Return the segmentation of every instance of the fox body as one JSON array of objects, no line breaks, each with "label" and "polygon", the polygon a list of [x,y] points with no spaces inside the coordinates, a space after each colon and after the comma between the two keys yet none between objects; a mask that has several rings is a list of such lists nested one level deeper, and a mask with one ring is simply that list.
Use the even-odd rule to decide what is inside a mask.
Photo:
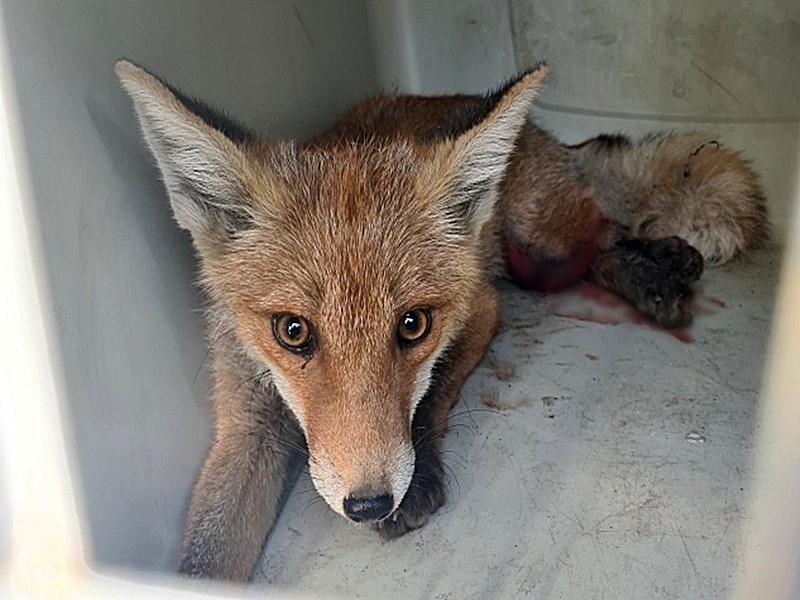
[{"label": "fox body", "polygon": [[260,140],[233,121],[184,96],[139,67],[121,60],[115,68],[137,111],[145,137],[160,166],[178,224],[191,232],[200,261],[200,279],[210,299],[208,314],[213,372],[214,439],[192,494],[179,570],[186,575],[247,580],[277,511],[291,461],[305,456],[314,485],[333,510],[353,521],[368,522],[390,539],[422,525],[445,500],[440,445],[464,380],[481,359],[499,324],[498,299],[493,282],[506,268],[522,285],[557,290],[585,276],[624,296],[654,320],[670,326],[688,323],[689,285],[701,275],[704,260],[721,262],[760,241],[767,231],[763,201],[754,173],[736,154],[695,136],[654,136],[636,144],[622,138],[601,137],[574,148],[564,147],[527,120],[528,109],[548,69],[541,64],[486,96],[378,96],[354,107],[326,132],[303,143]]}]

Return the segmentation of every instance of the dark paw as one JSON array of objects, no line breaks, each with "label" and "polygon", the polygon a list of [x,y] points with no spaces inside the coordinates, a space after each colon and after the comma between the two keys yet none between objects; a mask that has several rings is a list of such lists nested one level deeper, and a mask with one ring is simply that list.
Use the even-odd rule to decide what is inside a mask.
[{"label": "dark paw", "polygon": [[691,284],[697,279],[702,271],[702,256],[681,238],[673,237],[656,240],[638,238],[620,241],[612,248],[598,256],[589,273],[589,279],[602,287],[620,295],[633,304],[643,316],[663,327],[670,329],[686,327],[692,322],[692,316],[690,307],[693,295]]},{"label": "dark paw", "polygon": [[409,488],[398,508],[388,517],[374,526],[384,539],[393,539],[401,536],[410,531],[422,527],[444,502],[446,497],[440,464],[432,468],[418,469],[415,473]]},{"label": "dark paw", "polygon": [[670,329],[687,327],[692,321],[692,315],[690,309],[690,304],[693,294],[689,285],[682,279],[663,272],[655,276],[660,276],[664,279],[652,281],[642,289],[641,296],[636,303],[638,309],[657,324],[663,327]]},{"label": "dark paw", "polygon": [[700,252],[683,239],[676,236],[657,239],[636,238],[623,241],[619,244],[641,253],[670,275],[684,279],[688,283],[693,283],[699,279],[704,269],[704,261]]},{"label": "dark paw", "polygon": [[608,255],[612,258],[606,266],[615,269],[615,281],[621,294],[633,303],[642,314],[662,327],[671,329],[687,327],[692,321],[690,306],[693,295],[691,284],[698,280],[703,270],[703,257],[698,251],[681,238],[673,236],[659,239],[635,238],[620,241],[614,251]]}]

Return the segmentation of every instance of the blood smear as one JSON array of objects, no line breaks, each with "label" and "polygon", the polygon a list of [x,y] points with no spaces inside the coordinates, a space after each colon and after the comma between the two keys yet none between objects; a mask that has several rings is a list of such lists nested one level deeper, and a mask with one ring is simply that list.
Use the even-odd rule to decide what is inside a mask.
[{"label": "blood smear", "polygon": [[[651,329],[665,332],[684,343],[690,343],[695,340],[688,329],[666,329],[648,321],[631,305],[617,296],[595,285],[583,281],[567,291],[548,295],[548,309],[554,315],[583,321],[609,325],[615,325],[626,323],[642,326]],[[726,304],[719,299],[700,294],[692,303],[692,313],[696,315],[707,315],[714,314]]]}]

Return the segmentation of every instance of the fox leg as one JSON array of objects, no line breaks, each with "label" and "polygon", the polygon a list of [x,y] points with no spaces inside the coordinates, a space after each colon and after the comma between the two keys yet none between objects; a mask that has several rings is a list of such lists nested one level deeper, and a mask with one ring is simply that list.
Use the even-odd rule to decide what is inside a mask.
[{"label": "fox leg", "polygon": [[385,520],[377,524],[376,528],[385,539],[398,537],[425,524],[430,516],[444,503],[446,497],[441,449],[443,437],[447,430],[448,412],[457,403],[463,383],[481,360],[499,325],[499,301],[494,287],[487,283],[476,299],[473,314],[464,327],[463,332],[437,365],[431,386],[417,408],[412,425],[412,440],[416,456],[414,473],[408,490],[396,511]]},{"label": "fox leg", "polygon": [[218,368],[212,398],[217,409],[216,434],[192,494],[178,571],[187,576],[245,581],[251,576],[267,534],[276,516],[292,463],[303,448],[303,439],[298,427],[286,411],[276,391],[263,388],[257,377],[253,382],[254,387],[242,384],[243,377]]},{"label": "fox leg", "polygon": [[[631,302],[644,315],[664,327],[680,327],[690,324],[691,285],[701,276],[705,253],[712,262],[720,260],[707,244],[699,244],[699,252],[685,241],[697,239],[698,231],[711,231],[717,241],[723,240],[727,225],[754,223],[749,238],[763,236],[763,207],[752,171],[737,156],[713,148],[696,153],[689,168],[684,161],[698,146],[695,139],[685,136],[650,137],[639,146],[620,136],[601,136],[578,147],[567,148],[530,123],[522,132],[501,189],[500,205],[503,228],[504,254],[509,273],[520,286],[547,292],[559,291],[585,278]],[[726,216],[710,229],[699,227],[696,216],[686,215],[687,206],[702,209],[701,190],[712,197],[706,201],[707,207],[719,207],[722,192],[740,195],[714,214]],[[726,177],[711,178],[715,168],[738,177],[739,185],[721,186]],[[633,159],[655,154],[663,154],[661,162],[633,163]],[[663,185],[667,169],[678,170],[671,185]],[[693,199],[679,201],[676,195],[696,188]],[[668,192],[677,198],[670,204],[662,196]],[[696,180],[700,176],[710,181],[703,187]],[[658,179],[657,186],[639,179]]]},{"label": "fox leg", "polygon": [[627,228],[608,219],[601,212],[591,196],[577,181],[565,176],[549,180],[544,189],[526,187],[518,180],[506,184],[506,191],[513,195],[504,198],[507,224],[504,229],[504,255],[509,274],[522,287],[547,292],[561,291],[585,278],[631,302],[644,316],[667,328],[687,326],[691,320],[689,306],[692,296],[690,284],[698,279],[703,269],[703,257],[682,239],[674,236],[659,239],[629,238]]},{"label": "fox leg", "polygon": [[588,188],[576,180],[571,168],[569,151],[544,131],[529,122],[520,134],[515,151],[511,158],[501,187],[498,202],[503,242],[503,252],[509,274],[521,287],[548,292],[559,291],[577,283],[584,275],[595,256],[606,243],[608,221],[594,201]]}]

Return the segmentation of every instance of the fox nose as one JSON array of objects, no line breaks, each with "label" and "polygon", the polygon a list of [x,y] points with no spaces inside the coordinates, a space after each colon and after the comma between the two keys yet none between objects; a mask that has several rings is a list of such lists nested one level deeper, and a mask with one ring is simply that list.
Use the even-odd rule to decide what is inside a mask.
[{"label": "fox nose", "polygon": [[393,496],[390,494],[380,494],[380,495],[368,497],[356,495],[351,495],[344,499],[343,506],[345,515],[354,522],[377,521],[384,519],[391,513],[393,506]]}]

